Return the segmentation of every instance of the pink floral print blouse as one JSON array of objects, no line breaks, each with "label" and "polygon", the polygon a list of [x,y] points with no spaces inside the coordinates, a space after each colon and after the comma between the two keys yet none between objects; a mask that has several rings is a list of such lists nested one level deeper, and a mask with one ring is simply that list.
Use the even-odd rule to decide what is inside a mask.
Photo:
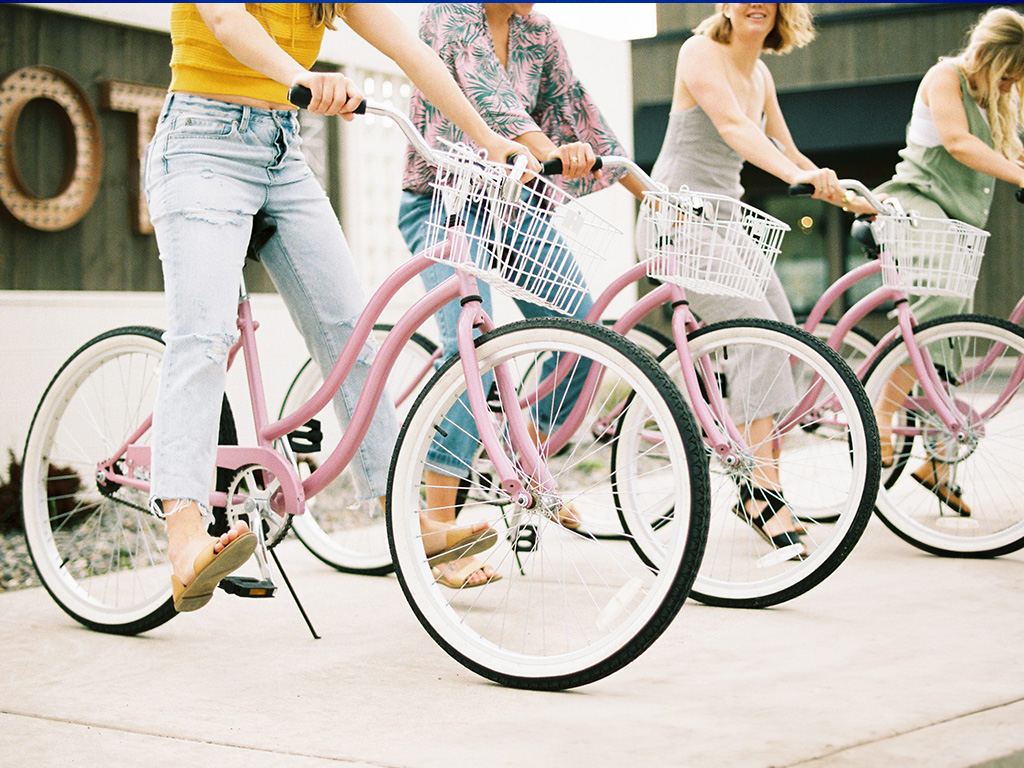
[{"label": "pink floral print blouse", "polygon": [[[439,3],[426,5],[420,19],[419,36],[440,56],[472,105],[496,132],[510,139],[530,131],[541,131],[559,146],[577,141],[589,142],[597,155],[624,155],[628,154],[612,132],[596,105],[572,71],[561,37],[546,16],[535,13],[525,17],[514,14],[510,20],[507,68],[502,66],[496,54],[482,4],[474,3]],[[411,95],[410,118],[431,146],[440,146],[439,139],[476,145],[414,88]],[[420,194],[429,193],[434,170],[409,147],[402,188]],[[622,174],[605,171],[600,179],[590,176],[572,180],[551,179],[577,197],[610,185]]]}]

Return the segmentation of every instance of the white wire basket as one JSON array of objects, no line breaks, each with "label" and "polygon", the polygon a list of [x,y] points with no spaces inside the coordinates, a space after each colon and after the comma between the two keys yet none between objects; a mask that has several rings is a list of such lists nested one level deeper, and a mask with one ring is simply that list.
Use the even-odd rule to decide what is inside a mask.
[{"label": "white wire basket", "polygon": [[646,228],[644,247],[648,277],[680,285],[695,292],[760,300],[764,297],[788,225],[761,211],[731,197],[692,192],[684,188],[677,192],[647,191],[643,205],[644,214],[650,223]]},{"label": "white wire basket", "polygon": [[881,253],[883,285],[909,294],[948,296],[969,300],[973,295],[989,233],[959,220],[920,217],[912,213],[905,215],[878,215],[872,223],[872,231]]},{"label": "white wire basket", "polygon": [[[427,230],[426,254],[435,260],[469,272],[504,293],[572,317],[589,292],[588,283],[621,231],[540,175],[525,182],[510,175],[509,166],[489,162],[462,145],[437,153],[438,163]],[[452,225],[463,225],[467,249],[433,248],[445,241]]]}]

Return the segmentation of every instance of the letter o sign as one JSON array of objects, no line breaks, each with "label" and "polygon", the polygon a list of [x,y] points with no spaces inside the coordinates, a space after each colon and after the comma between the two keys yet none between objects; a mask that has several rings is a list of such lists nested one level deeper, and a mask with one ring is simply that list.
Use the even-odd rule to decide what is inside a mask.
[{"label": "letter o sign", "polygon": [[[102,169],[102,143],[96,113],[80,88],[66,75],[55,69],[42,66],[32,66],[15,71],[0,83],[0,201],[15,218],[32,228],[45,231],[58,231],[71,227],[83,218],[93,204],[99,187]],[[54,197],[45,199],[36,198],[22,180],[18,172],[15,154],[15,132],[22,109],[33,99],[48,99],[60,106],[70,123],[70,128],[66,127],[63,135],[74,165],[65,173],[63,189]]]}]

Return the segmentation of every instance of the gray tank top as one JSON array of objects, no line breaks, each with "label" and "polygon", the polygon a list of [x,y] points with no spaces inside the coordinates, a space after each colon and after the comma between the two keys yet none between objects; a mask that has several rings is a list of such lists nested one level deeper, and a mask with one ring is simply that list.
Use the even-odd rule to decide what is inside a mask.
[{"label": "gray tank top", "polygon": [[692,191],[723,195],[738,199],[743,196],[744,191],[739,179],[744,162],[742,157],[726,144],[710,119],[697,104],[689,109],[670,113],[668,125],[662,147],[652,170],[652,178],[674,192],[684,185]]}]

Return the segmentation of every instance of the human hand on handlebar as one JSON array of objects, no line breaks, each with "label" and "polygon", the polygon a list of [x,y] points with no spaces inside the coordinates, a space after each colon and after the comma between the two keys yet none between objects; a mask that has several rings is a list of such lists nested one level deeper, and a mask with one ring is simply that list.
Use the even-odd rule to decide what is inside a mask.
[{"label": "human hand on handlebar", "polygon": [[503,139],[496,135],[496,142],[494,147],[483,147],[491,161],[513,164],[517,157],[521,155],[527,158],[526,170],[527,174],[527,180],[541,171],[541,165],[528,148],[514,141]]},{"label": "human hand on handlebar", "polygon": [[845,211],[852,212],[858,215],[875,215],[879,212],[863,197],[843,188],[836,175],[830,168],[802,172],[793,186],[804,184],[814,187],[813,198],[820,199],[840,207]]},{"label": "human hand on handlebar", "polygon": [[293,79],[292,87],[303,86],[310,90],[311,96],[307,109],[317,114],[328,115],[338,115],[348,121],[352,120],[356,109],[364,102],[364,95],[351,79],[341,73],[315,72],[304,71]]},{"label": "human hand on handlebar", "polygon": [[[562,168],[561,175],[567,179],[581,178],[591,173],[597,158],[590,144],[583,142],[577,142],[557,147],[545,160],[559,158],[562,162]],[[601,174],[601,170],[595,170],[592,175],[599,178]]]},{"label": "human hand on handlebar", "polygon": [[814,187],[813,198],[823,200],[841,206],[843,202],[843,191],[839,184],[838,175],[830,168],[820,168],[811,170],[803,170],[791,181],[791,185],[809,184]]},{"label": "human hand on handlebar", "polygon": [[[876,216],[878,212],[865,198],[850,191],[846,191],[843,196],[843,202],[842,206],[843,210],[859,215]],[[885,195],[879,195],[880,199],[884,201]]]}]

